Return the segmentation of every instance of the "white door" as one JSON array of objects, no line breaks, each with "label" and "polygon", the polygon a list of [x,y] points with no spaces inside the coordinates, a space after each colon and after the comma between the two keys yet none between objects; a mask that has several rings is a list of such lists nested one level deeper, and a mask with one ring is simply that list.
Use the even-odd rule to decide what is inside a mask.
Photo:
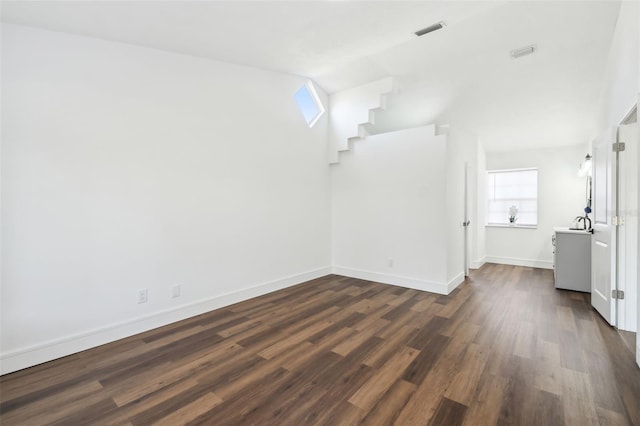
[{"label": "white door", "polygon": [[610,128],[593,141],[593,221],[592,251],[591,298],[592,305],[609,324],[616,325],[615,299],[611,296],[612,284],[615,285],[616,269],[616,242],[615,228],[612,221],[615,214],[616,166],[615,155],[613,151],[613,144],[616,140],[616,129]]},{"label": "white door", "polygon": [[623,220],[622,225],[618,227],[618,289],[624,291],[624,299],[618,301],[618,329],[636,332],[637,297],[638,235],[638,192],[637,123],[625,125],[621,125],[618,130],[618,140],[625,143],[625,151],[620,153],[618,161],[618,214]]},{"label": "white door", "polygon": [[464,168],[464,216],[462,224],[464,228],[464,272],[465,276],[469,276],[469,272],[470,260],[471,257],[470,252],[471,247],[469,241],[470,237],[469,232],[470,234],[469,203],[469,165],[465,161]]}]

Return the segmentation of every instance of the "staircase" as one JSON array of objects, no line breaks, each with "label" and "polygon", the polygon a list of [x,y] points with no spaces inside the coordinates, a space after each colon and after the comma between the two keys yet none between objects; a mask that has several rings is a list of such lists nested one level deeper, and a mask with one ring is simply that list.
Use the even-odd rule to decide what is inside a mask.
[{"label": "staircase", "polygon": [[351,143],[365,139],[369,133],[368,129],[375,125],[376,113],[386,109],[387,100],[389,96],[396,93],[396,84],[392,76],[363,85],[338,92],[329,96],[330,123],[329,128],[329,164],[339,164],[340,157],[339,153],[350,149]]}]

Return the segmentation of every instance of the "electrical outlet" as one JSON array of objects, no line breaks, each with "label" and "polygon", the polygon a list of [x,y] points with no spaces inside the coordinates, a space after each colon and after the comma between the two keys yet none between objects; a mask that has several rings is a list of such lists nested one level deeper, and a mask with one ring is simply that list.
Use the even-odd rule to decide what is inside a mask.
[{"label": "electrical outlet", "polygon": [[181,294],[181,285],[179,284],[175,284],[172,288],[172,298],[176,298],[180,296]]},{"label": "electrical outlet", "polygon": [[149,289],[146,288],[138,290],[137,297],[138,304],[146,303],[148,299],[148,290]]},{"label": "electrical outlet", "polygon": [[390,257],[387,261],[388,268],[389,267],[393,267],[394,263],[394,260],[391,258]]}]

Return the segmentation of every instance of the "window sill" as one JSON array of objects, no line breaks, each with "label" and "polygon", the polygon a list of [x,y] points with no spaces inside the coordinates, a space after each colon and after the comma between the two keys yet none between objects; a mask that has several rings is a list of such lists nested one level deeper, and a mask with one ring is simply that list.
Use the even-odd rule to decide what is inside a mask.
[{"label": "window sill", "polygon": [[516,225],[500,224],[486,224],[485,227],[490,228],[514,228],[519,229],[517,228],[524,229],[537,229],[537,225],[522,225],[514,224]]}]

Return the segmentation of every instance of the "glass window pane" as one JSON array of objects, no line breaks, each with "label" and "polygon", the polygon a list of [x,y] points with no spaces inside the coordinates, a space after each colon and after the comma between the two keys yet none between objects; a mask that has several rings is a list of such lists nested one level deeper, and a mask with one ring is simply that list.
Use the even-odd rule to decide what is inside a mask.
[{"label": "glass window pane", "polygon": [[488,171],[488,185],[487,192],[488,196],[487,215],[487,222],[490,224],[509,224],[512,208],[516,208],[515,223],[522,225],[537,225],[537,170],[533,169],[526,170],[494,171]]},{"label": "glass window pane", "polygon": [[294,98],[299,108],[310,127],[312,127],[324,112],[324,108],[317,95],[311,82],[304,85],[294,94]]}]

